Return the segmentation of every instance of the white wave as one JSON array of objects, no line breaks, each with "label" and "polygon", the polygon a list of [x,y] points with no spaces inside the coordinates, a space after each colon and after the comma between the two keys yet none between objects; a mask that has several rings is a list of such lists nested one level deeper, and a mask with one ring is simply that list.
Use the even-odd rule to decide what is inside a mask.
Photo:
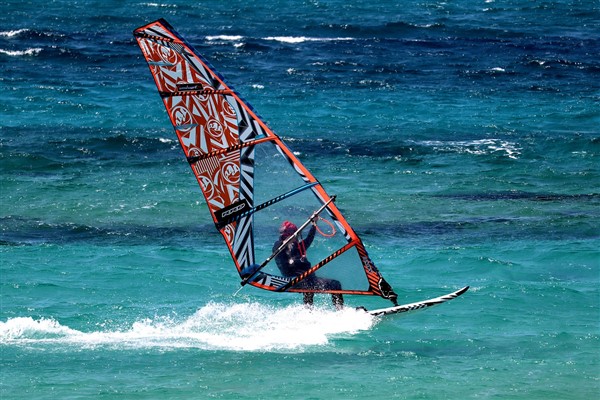
[{"label": "white wave", "polygon": [[141,3],[142,6],[154,7],[165,8],[175,8],[178,6],[174,4],[170,4],[152,3]]},{"label": "white wave", "polygon": [[25,32],[29,31],[29,29],[17,29],[19,30],[4,31],[0,31],[0,37],[6,37],[10,38],[18,35]]},{"label": "white wave", "polygon": [[22,50],[8,50],[0,49],[0,54],[4,54],[10,56],[29,56],[36,55],[43,50],[40,48],[28,48],[30,49]]},{"label": "white wave", "polygon": [[76,334],[77,332],[61,325],[56,320],[43,318],[36,321],[30,317],[20,317],[10,319],[6,323],[0,322],[0,344],[23,338],[30,340],[46,340]]},{"label": "white wave", "polygon": [[424,141],[419,143],[428,146],[430,146],[440,151],[463,153],[478,155],[501,154],[505,155],[512,159],[517,159],[521,152],[517,144],[512,142],[499,139],[479,139],[481,140],[461,141]]},{"label": "white wave", "polygon": [[[354,40],[353,38],[347,37],[325,38],[308,37],[302,36],[298,37],[294,36],[272,36],[263,38],[263,40],[272,41],[276,41],[284,43],[294,44],[306,42],[316,42],[339,41],[343,41]],[[242,44],[238,42],[244,41],[245,37],[240,35],[212,35],[210,36],[206,36],[206,40],[212,42],[218,41],[237,42],[233,45],[240,47]]]},{"label": "white wave", "polygon": [[214,36],[206,36],[207,41],[239,41],[243,39],[244,39],[244,37],[239,35],[218,35]]},{"label": "white wave", "polygon": [[309,310],[302,306],[291,306],[283,308],[275,308],[255,303],[248,303],[231,305],[211,303],[200,309],[190,317],[180,320],[170,317],[159,317],[137,321],[127,328],[122,330],[82,332],[62,325],[54,319],[13,318],[5,322],[0,322],[0,345],[41,345],[48,344],[94,348],[104,346],[120,348],[198,348],[210,350],[256,351],[301,351],[308,346],[320,346],[327,345],[333,337],[352,334],[370,329],[376,320],[368,314],[349,308],[339,312],[317,308]]},{"label": "white wave", "polygon": [[267,37],[263,40],[275,41],[293,44],[307,42],[314,42],[337,41],[342,41],[355,40],[349,37],[327,38],[320,38],[308,37],[300,36],[302,37],[279,36],[274,37]]}]

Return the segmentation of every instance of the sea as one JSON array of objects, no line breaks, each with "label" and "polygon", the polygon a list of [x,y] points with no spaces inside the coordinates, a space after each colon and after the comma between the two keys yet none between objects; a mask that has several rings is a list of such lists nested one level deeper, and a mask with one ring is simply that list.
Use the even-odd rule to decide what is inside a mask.
[{"label": "sea", "polygon": [[[3,0],[0,16],[0,399],[597,399],[600,392],[600,2],[592,0],[431,0],[381,1],[329,0],[127,1]],[[235,296],[241,281],[182,152],[132,30],[163,17],[222,74],[323,184],[367,247],[371,257],[404,304],[435,297],[469,285],[469,292],[448,303],[414,313],[376,318],[355,309],[389,307],[391,302],[370,296],[346,296],[346,309],[336,313],[327,296],[317,296],[314,309],[305,308],[298,294],[265,292],[247,285]]]}]

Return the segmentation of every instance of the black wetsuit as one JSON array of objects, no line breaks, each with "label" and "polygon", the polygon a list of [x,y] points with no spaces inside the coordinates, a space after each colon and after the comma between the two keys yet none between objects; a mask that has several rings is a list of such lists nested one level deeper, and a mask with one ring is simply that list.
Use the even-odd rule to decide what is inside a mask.
[{"label": "black wetsuit", "polygon": [[[305,272],[311,268],[311,264],[306,257],[306,251],[314,240],[316,227],[312,225],[306,238],[301,240],[292,240],[275,258],[278,267],[284,277],[293,278]],[[341,290],[341,285],[339,281],[335,280],[316,277],[313,273],[293,287],[295,288],[317,290]],[[332,294],[333,304],[338,308],[342,308],[343,304],[343,298],[341,294]],[[304,294],[304,302],[308,304],[312,305],[314,292],[308,292]],[[273,246],[273,253],[283,244],[287,237],[282,235]]]},{"label": "black wetsuit", "polygon": [[[289,243],[275,258],[277,265],[284,277],[295,277],[308,270],[312,266],[306,257],[306,250],[313,242],[315,235],[315,227],[312,225],[306,238],[298,241],[294,240]],[[283,243],[287,237],[282,235],[272,248],[274,253]]]}]

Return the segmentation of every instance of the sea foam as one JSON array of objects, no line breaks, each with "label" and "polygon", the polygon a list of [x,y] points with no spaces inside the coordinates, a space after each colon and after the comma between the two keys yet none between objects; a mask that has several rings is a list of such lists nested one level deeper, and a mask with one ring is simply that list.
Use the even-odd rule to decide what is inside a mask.
[{"label": "sea foam", "polygon": [[261,351],[300,351],[307,347],[327,345],[333,337],[355,334],[371,328],[377,320],[365,313],[350,308],[337,313],[332,310],[315,308],[311,310],[299,305],[280,308],[271,307],[256,303],[232,304],[210,303],[196,311],[193,315],[183,318],[168,316],[159,316],[141,319],[121,329],[113,330],[80,331],[61,324],[54,319],[23,317],[9,319],[5,322],[0,322],[0,345],[42,345],[46,343],[87,348],[103,347],[120,348],[197,348],[210,350]]}]

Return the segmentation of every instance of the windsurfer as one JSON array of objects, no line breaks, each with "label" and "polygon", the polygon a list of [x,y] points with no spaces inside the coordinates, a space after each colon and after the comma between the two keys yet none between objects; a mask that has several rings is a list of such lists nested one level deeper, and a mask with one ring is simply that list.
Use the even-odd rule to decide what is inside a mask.
[{"label": "windsurfer", "polygon": [[[314,220],[305,239],[299,239],[296,237],[289,242],[286,247],[276,257],[276,263],[283,276],[293,278],[305,272],[311,268],[311,263],[307,260],[306,251],[310,246],[314,240],[316,229],[316,224]],[[313,273],[293,287],[298,288],[314,290],[342,290],[340,281],[318,277]],[[280,235],[273,247],[274,252],[282,245],[284,241],[294,234],[298,229],[296,225],[288,221],[284,221],[279,230]],[[336,309],[342,309],[344,302],[342,294],[332,293],[332,302]],[[305,305],[313,306],[314,291],[303,293]]]}]

